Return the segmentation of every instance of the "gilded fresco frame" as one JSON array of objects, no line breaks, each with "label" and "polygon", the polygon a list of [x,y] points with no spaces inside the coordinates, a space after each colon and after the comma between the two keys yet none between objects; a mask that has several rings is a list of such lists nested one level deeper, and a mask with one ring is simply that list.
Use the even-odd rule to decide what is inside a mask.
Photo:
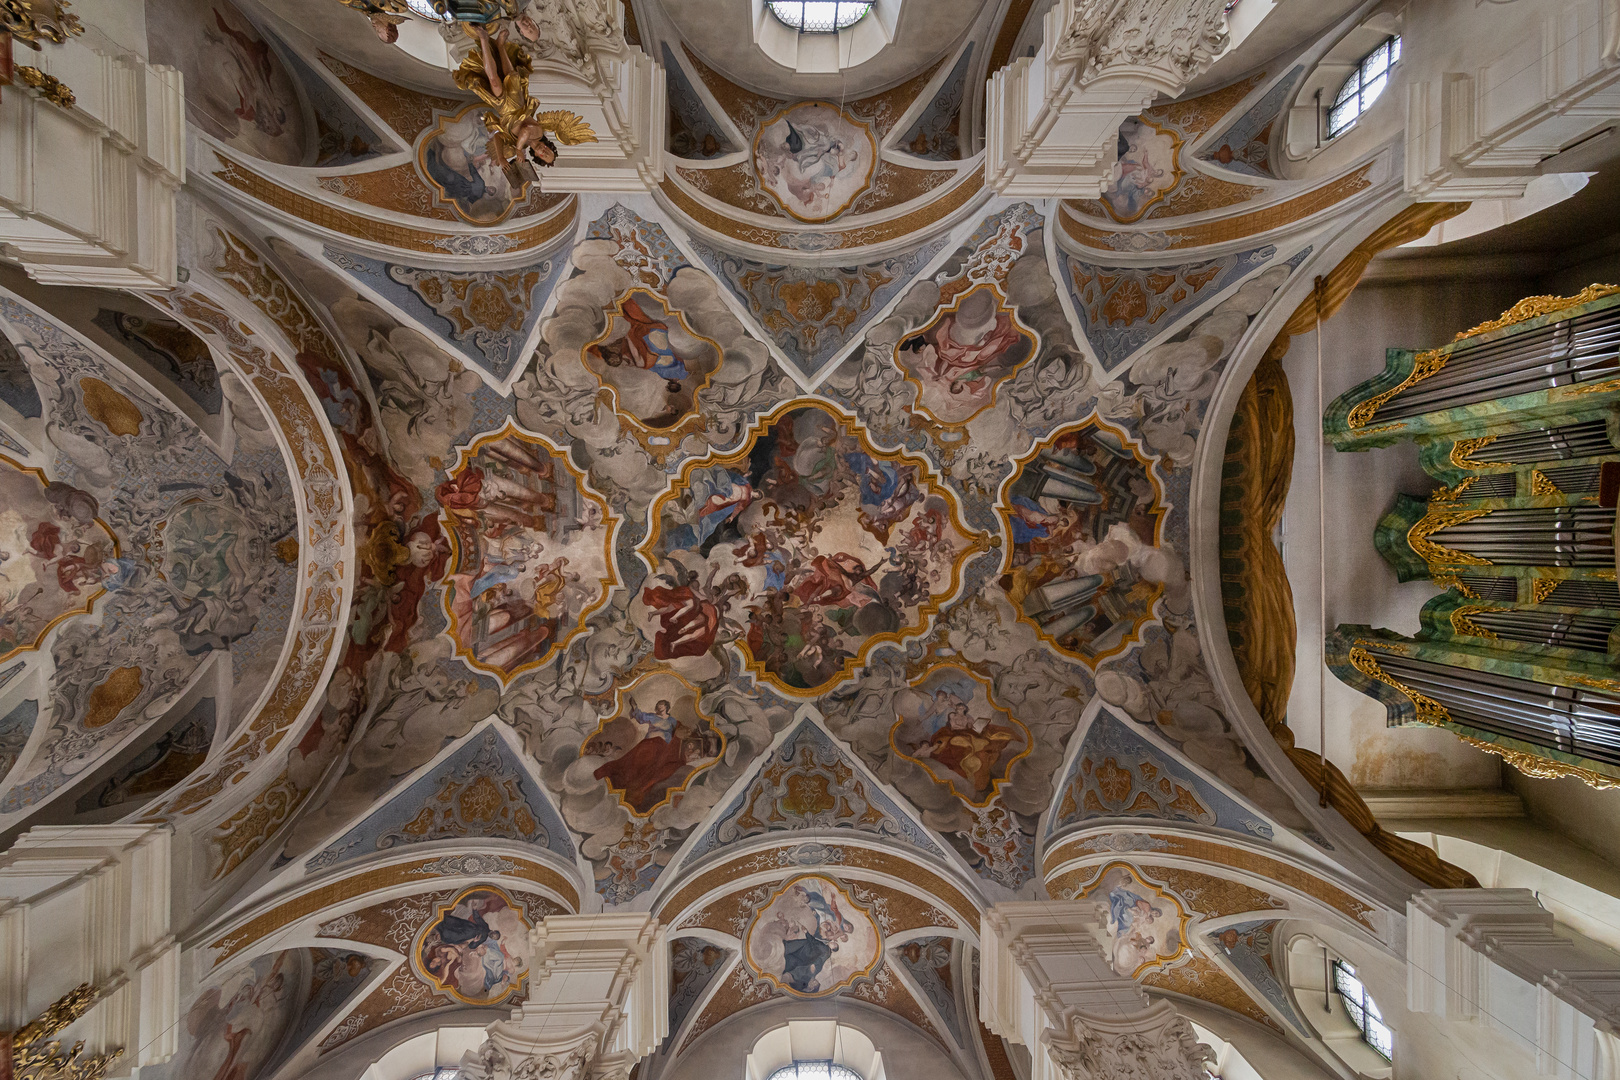
[{"label": "gilded fresco frame", "polygon": [[[546,665],[559,649],[565,649],[574,638],[585,631],[588,618],[608,603],[615,589],[622,587],[614,554],[614,543],[623,520],[613,513],[610,504],[590,483],[588,473],[575,467],[567,453],[544,436],[524,429],[509,416],[498,430],[477,435],[470,443],[458,446],[456,462],[445,474],[452,478],[464,470],[482,447],[512,437],[540,448],[566,469],[581,494],[598,503],[602,511],[605,530],[603,553],[609,577],[601,580],[602,596],[576,614],[573,628],[555,638],[544,654],[509,671],[483,663],[461,641],[453,605],[453,589],[441,588],[439,606],[448,623],[441,633],[449,637],[457,657],[473,670],[492,676],[506,689],[522,673]],[[438,515],[451,549],[446,578],[459,567],[462,553],[459,536],[450,512],[441,507]]]},{"label": "gilded fresco frame", "polygon": [[903,450],[885,451],[872,442],[860,420],[825,398],[804,396],[792,398],[757,416],[746,437],[734,451],[687,460],[650,505],[648,534],[634,549],[652,576],[660,573],[653,553],[662,535],[662,507],[687,490],[692,473],[701,468],[735,465],[749,460],[755,444],[789,413],[811,407],[828,415],[843,431],[851,435],[869,455],[917,467],[919,477],[928,480],[930,494],[937,493],[945,499],[952,527],[970,543],[954,558],[949,588],[918,607],[918,626],[880,633],[867,639],[855,655],[847,660],[836,675],[812,688],[791,687],[755,659],[745,643],[732,642],[742,654],[747,669],[777,691],[793,698],[813,699],[846,682],[877,646],[886,643],[898,644],[924,633],[933,617],[959,595],[963,584],[963,567],[977,555],[997,545],[989,534],[970,528],[964,520],[956,493],[939,480],[937,472],[926,458]]},{"label": "gilded fresco frame", "polygon": [[[1024,468],[1060,437],[1089,428],[1101,429],[1116,437],[1141,465],[1154,491],[1153,535],[1149,543],[1156,548],[1162,547],[1164,521],[1171,508],[1166,504],[1164,487],[1156,472],[1157,457],[1150,458],[1143,453],[1138,442],[1122,428],[1105,421],[1094,411],[1085,418],[1053,429],[1047,436],[1033,443],[1029,451],[1013,460],[1013,468],[998,489],[994,509],[1000,519],[1006,539],[1004,560],[999,573],[1005,574],[1011,571],[1015,554],[1011,540],[1010,516],[1007,507],[1007,490],[1022,474]],[[1014,604],[1019,619],[1032,627],[1043,642],[1060,655],[1078,661],[1093,671],[1104,661],[1123,653],[1140,640],[1142,628],[1155,621],[1155,610],[1164,593],[1164,583],[1155,583],[1154,595],[1147,603],[1145,612],[1114,646],[1089,657],[1065,648],[1034,620],[1025,614],[1021,604]]]}]

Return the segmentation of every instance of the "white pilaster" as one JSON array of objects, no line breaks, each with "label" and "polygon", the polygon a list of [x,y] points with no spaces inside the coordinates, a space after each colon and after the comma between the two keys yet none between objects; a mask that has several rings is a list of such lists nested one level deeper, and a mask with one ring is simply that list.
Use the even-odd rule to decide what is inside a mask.
[{"label": "white pilaster", "polygon": [[51,1004],[81,984],[90,983],[100,994],[95,1005],[62,1035],[64,1043],[83,1038],[91,1055],[121,1048],[125,1054],[107,1075],[126,1075],[133,1066],[162,1063],[176,1052],[179,1023],[179,945],[170,933],[170,834],[166,826],[109,825],[36,828],[24,834],[0,859],[0,1024],[12,1030],[40,1015]]},{"label": "white pilaster", "polygon": [[1093,904],[1077,902],[1015,902],[996,905],[985,914],[981,926],[981,1018],[992,1032],[1028,1047],[1032,1058],[1031,1080],[1109,1080],[1117,1076],[1139,1076],[1147,1080],[1203,1080],[1212,1051],[1196,1039],[1189,1022],[1165,1002],[1151,1003],[1134,980],[1114,973],[1101,943],[1104,935]]},{"label": "white pilaster", "polygon": [[526,1080],[531,1077],[561,1080],[624,1080],[637,1061],[654,1051],[668,1032],[668,952],[664,932],[650,915],[595,915],[550,916],[530,933],[532,956],[528,1000],[507,1020],[490,1025],[486,1042],[462,1060],[465,1080]]},{"label": "white pilaster", "polygon": [[1044,18],[1041,50],[1034,56],[1021,58],[993,75],[986,92],[986,180],[992,188],[1006,195],[1024,198],[1097,197],[1108,182],[1116,162],[1119,125],[1163,94],[1174,98],[1213,62],[1228,42],[1225,0],[1195,0],[1171,5],[1155,0],[1058,0]]},{"label": "white pilaster", "polygon": [[1620,1022],[1620,953],[1555,925],[1552,917],[1527,889],[1473,889],[1469,890],[1430,890],[1419,893],[1408,902],[1408,1009],[1452,1022],[1483,1025],[1506,1036],[1535,1058],[1537,1076],[1574,1080],[1620,1080],[1620,1043],[1613,1034]]}]

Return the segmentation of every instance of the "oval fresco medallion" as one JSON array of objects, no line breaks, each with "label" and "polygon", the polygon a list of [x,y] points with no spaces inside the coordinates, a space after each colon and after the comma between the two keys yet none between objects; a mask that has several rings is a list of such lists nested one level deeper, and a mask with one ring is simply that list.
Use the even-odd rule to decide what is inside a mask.
[{"label": "oval fresco medallion", "polygon": [[457,463],[436,492],[452,551],[442,600],[457,653],[468,665],[508,682],[520,672],[538,666],[582,629],[585,619],[604,604],[619,580],[610,550],[616,525],[607,503],[561,450],[544,437],[524,432],[509,421],[502,429],[479,437],[459,451]]},{"label": "oval fresco medallion", "polygon": [[1058,650],[1091,666],[1134,643],[1164,590],[1159,536],[1165,511],[1162,492],[1150,460],[1120,430],[1093,418],[1059,429],[1015,462],[1015,470],[1003,487],[998,506],[1012,540],[1000,584],[1019,611]]},{"label": "oval fresco medallion", "polygon": [[497,1003],[524,986],[528,974],[530,922],[521,903],[497,886],[481,885],[462,891],[425,921],[410,956],[418,975],[434,988],[464,1003],[481,1005]]},{"label": "oval fresco medallion", "polygon": [[721,674],[715,651],[731,642],[743,651],[749,668],[786,693],[803,696],[821,694],[847,677],[877,643],[914,636],[959,589],[965,562],[990,546],[990,538],[964,526],[953,494],[936,480],[924,458],[875,448],[857,423],[821,401],[788,402],[761,419],[738,452],[687,464],[651,508],[652,531],[638,550],[652,571],[632,612],[654,645],[653,655],[697,681]]},{"label": "oval fresco medallion", "polygon": [[636,817],[650,816],[659,807],[676,802],[696,775],[716,764],[724,752],[726,741],[708,716],[699,711],[697,688],[679,676],[668,672],[658,672],[643,676],[619,692],[617,712],[603,720],[581,746],[580,759],[592,767],[592,778],[606,783],[620,803]]},{"label": "oval fresco medallion", "polygon": [[42,470],[25,467],[0,454],[0,583],[0,660],[38,648],[53,628],[69,618],[90,612],[95,603],[120,576],[120,543],[109,526],[98,517],[99,507],[96,497],[69,484],[49,481]]},{"label": "oval fresco medallion", "polygon": [[882,934],[869,912],[852,898],[846,888],[830,877],[806,874],[788,881],[759,907],[744,934],[744,956],[755,975],[792,994],[803,997],[826,996],[870,974],[881,960]]},{"label": "oval fresco medallion", "polygon": [[648,289],[637,288],[625,292],[607,311],[607,326],[601,335],[581,350],[581,362],[611,395],[616,412],[638,428],[664,436],[667,445],[678,441],[687,431],[703,426],[695,411],[697,393],[707,386],[721,361],[722,350],[714,340],[697,334],[664,297]]},{"label": "oval fresco medallion", "polygon": [[805,222],[823,222],[844,213],[870,185],[877,165],[877,145],[869,127],[830,102],[812,101],[795,103],[763,122],[755,139],[752,158],[759,186],[791,216]]}]

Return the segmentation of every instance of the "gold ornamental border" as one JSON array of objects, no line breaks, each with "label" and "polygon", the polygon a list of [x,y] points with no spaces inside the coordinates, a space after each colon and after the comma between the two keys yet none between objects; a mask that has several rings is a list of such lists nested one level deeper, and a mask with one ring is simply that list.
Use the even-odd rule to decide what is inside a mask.
[{"label": "gold ornamental border", "polygon": [[[447,477],[454,477],[470,465],[480,449],[487,445],[511,437],[539,448],[565,467],[582,496],[596,502],[602,510],[605,533],[603,552],[607,577],[599,580],[601,591],[599,598],[584,607],[573,618],[574,626],[554,640],[544,654],[509,671],[480,661],[460,640],[449,589],[441,589],[440,606],[447,619],[447,627],[442,633],[450,637],[458,657],[471,668],[490,675],[507,688],[522,673],[542,666],[586,629],[586,619],[607,604],[614,590],[622,585],[613,555],[614,542],[621,523],[606,499],[590,484],[588,474],[574,466],[565,450],[558,447],[545,436],[525,430],[509,417],[499,429],[479,435],[470,443],[459,447],[455,465],[447,471]],[[439,513],[449,540],[452,566],[459,569],[462,553],[453,515],[441,506]]]},{"label": "gold ornamental border", "polygon": [[[1123,429],[1103,420],[1094,410],[1087,418],[1057,428],[1045,438],[1035,442],[1026,454],[1013,460],[1013,468],[999,488],[994,508],[1001,518],[1007,535],[1006,553],[1000,573],[1011,571],[1015,554],[1011,540],[1010,513],[1007,508],[1006,491],[1021,475],[1024,468],[1063,435],[1091,427],[1113,434],[1142,466],[1154,492],[1154,508],[1150,513],[1154,523],[1151,545],[1156,548],[1161,546],[1164,519],[1168,511],[1163,487],[1155,471],[1156,459],[1145,455],[1135,440]],[[1154,610],[1164,591],[1163,583],[1155,583],[1155,593],[1146,605],[1146,611],[1122,637],[1118,644],[1089,658],[1062,646],[1034,620],[1025,615],[1020,604],[1014,604],[1019,619],[1032,627],[1039,637],[1062,656],[1077,660],[1094,670],[1102,662],[1122,653],[1139,640],[1141,629],[1155,619]]]},{"label": "gold ornamental border", "polygon": [[[668,667],[654,671],[646,672],[621,688],[615,688],[614,710],[610,715],[599,718],[597,725],[579,746],[579,756],[583,757],[584,749],[608,724],[624,715],[625,703],[634,689],[644,683],[657,678],[673,678],[693,694],[693,709],[720,738],[722,756],[729,741],[715,722],[715,718],[700,708],[702,693],[698,687]],[[609,781],[608,789],[625,809],[635,818],[648,819],[660,808],[673,804],[677,796],[682,795],[698,777],[719,762],[713,762],[693,771],[679,787],[670,789],[663,799],[642,814],[626,803],[623,796]]]},{"label": "gold ornamental border", "polygon": [[1539,295],[1522,299],[1496,319],[1490,320],[1458,333],[1453,339],[1454,343],[1536,318],[1583,305],[1620,292],[1620,285],[1591,284],[1573,296]]},{"label": "gold ornamental border", "polygon": [[[1116,869],[1124,869],[1137,884],[1161,897],[1169,899],[1176,909],[1180,939],[1179,950],[1170,956],[1159,956],[1136,967],[1129,977],[1134,979],[1151,970],[1166,970],[1174,966],[1183,956],[1191,954],[1192,950],[1188,929],[1192,917],[1182,899],[1173,892],[1168,884],[1149,879],[1131,863],[1116,860],[1103,865],[1096,874],[1082,887],[1077,898],[1083,900],[1091,900],[1093,891],[1110,872]],[[1101,902],[1106,903],[1106,897]]]},{"label": "gold ornamental border", "polygon": [[[743,935],[741,945],[743,963],[759,978],[767,981],[778,990],[799,998],[813,999],[829,996],[871,975],[882,962],[886,945],[881,928],[867,906],[858,903],[843,886],[842,882],[830,873],[813,872],[795,875],[780,885],[758,906]],[[872,961],[863,969],[843,980],[836,986],[813,993],[799,991],[781,982],[775,974],[765,971],[755,964],[751,951],[752,938],[760,923],[760,915],[799,882],[812,879],[829,882],[838,894],[840,899],[869,923],[877,940]]]},{"label": "gold ornamental border", "polygon": [[[580,348],[580,364],[598,381],[600,392],[608,394],[610,406],[615,415],[630,426],[632,434],[648,453],[661,464],[677,449],[686,436],[702,430],[704,421],[697,404],[697,395],[710,386],[725,360],[725,350],[713,339],[697,332],[678,308],[660,291],[639,284],[624,291],[607,311],[606,325],[600,334]],[[624,314],[623,306],[639,293],[656,299],[667,313],[677,319],[683,331],[690,336],[707,344],[715,353],[715,365],[692,390],[693,405],[676,423],[667,428],[653,428],[619,407],[617,389],[585,360],[589,350],[603,344],[612,332],[614,318],[628,319]],[[655,443],[654,439],[666,440],[661,444]]]},{"label": "gold ornamental border", "polygon": [[1007,776],[993,780],[989,793],[981,801],[973,801],[959,794],[953,782],[935,773],[928,759],[919,759],[901,751],[895,740],[895,733],[904,721],[898,719],[890,728],[888,735],[889,746],[900,757],[921,766],[931,779],[946,788],[956,797],[976,808],[985,808],[997,798],[1001,790],[1011,782],[1010,775],[1015,764],[1032,753],[1034,737],[1028,728],[995,699],[991,682],[958,663],[935,665],[908,683],[909,687],[916,688],[940,671],[948,669],[958,671],[983,687],[991,707],[1004,715],[1024,734],[1025,749],[1006,763]]},{"label": "gold ornamental border", "polygon": [[526,964],[507,991],[496,999],[477,999],[464,996],[451,984],[446,983],[428,973],[420,963],[421,947],[428,934],[440,925],[445,915],[470,895],[477,892],[489,892],[499,895],[510,908],[519,912],[526,928],[532,930],[534,925],[526,906],[503,888],[492,884],[478,884],[462,889],[444,904],[436,905],[434,915],[423,922],[410,946],[409,964],[414,973],[426,984],[464,1004],[479,1006],[493,1006],[515,995],[521,996],[527,984],[529,972]]},{"label": "gold ornamental border", "polygon": [[[870,124],[857,118],[835,103],[818,99],[789,103],[759,124],[750,147],[749,163],[759,188],[781,207],[783,211],[796,220],[808,224],[822,223],[838,217],[846,211],[871,187],[877,165],[878,151],[877,141],[873,136]],[[809,217],[800,214],[786,204],[774,190],[760,182],[758,162],[759,146],[765,130],[791,113],[806,107],[823,107],[829,109],[845,122],[858,129],[866,137],[869,153],[865,176],[860,185],[849,198],[835,209],[821,216]]]},{"label": "gold ornamental border", "polygon": [[485,111],[486,107],[481,104],[472,104],[454,114],[436,112],[433,124],[422,131],[415,140],[414,159],[419,177],[435,191],[442,203],[450,208],[457,218],[469,224],[480,226],[492,226],[505,221],[524,200],[530,182],[525,180],[503,211],[492,217],[476,217],[465,212],[459,203],[427,171],[425,156],[429,144],[438,136],[470,114]]},{"label": "gold ornamental border", "polygon": [[[905,334],[894,344],[892,361],[904,380],[917,388],[915,412],[923,414],[939,428],[946,431],[961,432],[977,417],[994,406],[1001,386],[1039,356],[1042,342],[1039,333],[1024,324],[996,282],[980,282],[958,293],[953,304],[938,306],[925,323],[915,331]],[[923,384],[900,359],[900,349],[904,341],[924,334],[937,325],[944,316],[956,313],[965,299],[981,289],[989,289],[995,299],[997,314],[1006,313],[1019,336],[1030,342],[1030,353],[1025,359],[996,379],[986,402],[968,416],[958,421],[944,421],[922,402]]]},{"label": "gold ornamental border", "polygon": [[[38,650],[44,641],[57,626],[74,617],[91,613],[97,600],[108,591],[99,586],[82,600],[80,606],[57,615],[40,629],[31,644],[19,645],[0,656],[1,663],[21,653]],[[25,466],[6,455],[0,453],[0,464],[8,465],[20,474],[33,474],[43,492],[51,483],[42,468]],[[121,555],[120,541],[115,532],[99,515],[92,519],[106,534],[112,542],[114,559]]]},{"label": "gold ornamental border", "polygon": [[827,415],[871,456],[918,467],[918,476],[927,480],[929,494],[937,494],[945,500],[952,528],[969,543],[953,559],[950,582],[942,593],[930,593],[928,601],[918,606],[916,625],[870,636],[831,678],[811,688],[792,687],[755,659],[745,640],[733,642],[742,653],[747,669],[782,693],[795,698],[816,698],[845,682],[877,646],[886,643],[899,644],[924,632],[933,616],[958,595],[963,582],[963,567],[975,557],[997,545],[999,539],[970,528],[963,520],[955,492],[940,482],[931,463],[924,457],[901,450],[884,450],[873,444],[859,420],[836,405],[821,398],[801,397],[785,401],[755,419],[747,437],[737,449],[724,455],[689,459],[650,505],[648,533],[635,550],[653,576],[659,573],[654,553],[662,534],[663,506],[688,489],[690,477],[699,468],[730,466],[748,461],[757,442],[791,412],[813,407]]}]

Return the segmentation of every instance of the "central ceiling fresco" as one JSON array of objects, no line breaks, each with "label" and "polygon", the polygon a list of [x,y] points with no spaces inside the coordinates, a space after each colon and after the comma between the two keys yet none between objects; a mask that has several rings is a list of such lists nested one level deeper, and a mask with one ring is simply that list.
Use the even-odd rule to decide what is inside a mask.
[{"label": "central ceiling fresco", "polygon": [[[1019,199],[985,187],[983,82],[1018,37],[987,7],[954,45],[848,101],[743,86],[654,3],[601,8],[619,43],[662,64],[668,140],[663,172],[640,191],[554,191],[490,164],[479,107],[439,71],[377,43],[360,13],[326,4],[318,25],[231,0],[147,0],[153,58],[185,71],[191,176],[179,199],[182,284],[139,302],[0,276],[3,524],[0,826],[126,819],[173,824],[182,837],[200,958],[187,1044],[167,1076],[287,1077],[354,1044],[379,1057],[386,1027],[525,997],[529,928],[562,911],[652,910],[669,929],[674,987],[660,1069],[755,1005],[835,997],[887,1015],[965,1077],[1006,1077],[1007,1048],[976,1023],[977,934],[985,905],[1012,898],[1092,899],[1104,910],[1117,972],[1285,1031],[1297,1022],[1271,971],[1268,921],[1307,911],[1369,931],[1372,892],[1318,867],[1359,836],[1318,808],[1246,698],[1234,700],[1208,651],[1229,649],[1219,607],[1198,600],[1194,522],[1211,510],[1206,429],[1328,262],[1329,210],[1353,219],[1400,185],[1386,147],[1329,176],[1282,178],[1275,135],[1306,60],[1225,73],[1209,94],[1147,108],[1120,128],[1121,166],[1096,199]],[[1245,865],[1243,885],[1189,868]]]}]

